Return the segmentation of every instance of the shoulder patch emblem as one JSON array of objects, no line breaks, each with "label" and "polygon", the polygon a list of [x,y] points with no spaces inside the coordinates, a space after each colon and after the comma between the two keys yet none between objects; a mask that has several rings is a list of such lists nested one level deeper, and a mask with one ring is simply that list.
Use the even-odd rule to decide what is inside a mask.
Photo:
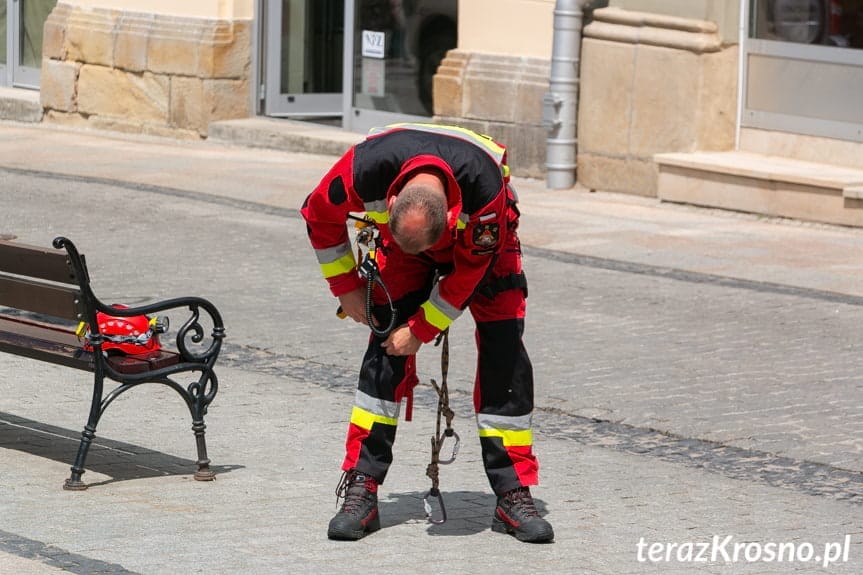
[{"label": "shoulder patch emblem", "polygon": [[499,238],[499,224],[495,223],[483,224],[481,223],[474,228],[473,233],[473,243],[478,247],[487,249],[496,245]]}]

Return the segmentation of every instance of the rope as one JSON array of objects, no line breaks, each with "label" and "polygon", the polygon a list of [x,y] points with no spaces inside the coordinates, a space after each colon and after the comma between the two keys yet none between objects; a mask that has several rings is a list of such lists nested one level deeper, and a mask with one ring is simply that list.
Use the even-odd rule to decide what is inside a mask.
[{"label": "rope", "polygon": [[[425,509],[429,522],[442,525],[447,519],[443,498],[439,489],[440,479],[439,466],[451,463],[455,460],[459,448],[460,438],[451,426],[455,414],[449,405],[447,379],[448,373],[449,355],[448,329],[440,333],[435,343],[436,347],[442,343],[441,360],[441,385],[431,378],[431,383],[438,396],[438,405],[435,435],[431,439],[431,461],[427,467],[426,474],[432,481],[432,486],[424,500]],[[455,441],[451,457],[446,460],[440,460],[440,453],[445,440],[450,437],[454,437]],[[440,519],[433,518],[429,497],[437,497],[440,508]],[[445,429],[441,433],[441,423],[442,417],[446,423]]]}]

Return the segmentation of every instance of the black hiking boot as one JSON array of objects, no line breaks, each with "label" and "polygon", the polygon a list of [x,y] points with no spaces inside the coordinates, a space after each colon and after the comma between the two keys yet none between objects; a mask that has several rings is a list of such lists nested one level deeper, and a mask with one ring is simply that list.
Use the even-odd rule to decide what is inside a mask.
[{"label": "black hiking boot", "polygon": [[328,538],[338,540],[357,540],[372,532],[380,530],[380,521],[377,504],[378,481],[374,478],[353,469],[344,473],[336,492],[338,498],[345,498],[340,511],[331,519],[328,529]]},{"label": "black hiking boot", "polygon": [[537,543],[542,542],[551,542],[554,538],[553,528],[550,523],[540,517],[528,487],[519,487],[508,492],[498,498],[491,529],[496,532],[513,534],[520,541]]}]

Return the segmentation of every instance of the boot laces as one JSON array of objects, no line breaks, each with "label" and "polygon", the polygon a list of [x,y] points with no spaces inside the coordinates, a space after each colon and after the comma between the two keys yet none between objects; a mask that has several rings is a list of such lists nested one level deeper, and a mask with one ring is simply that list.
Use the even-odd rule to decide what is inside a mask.
[{"label": "boot laces", "polygon": [[335,492],[337,499],[336,504],[337,510],[340,501],[344,501],[341,510],[342,513],[351,513],[359,510],[369,499],[369,493],[374,492],[375,479],[354,469],[343,473]]},{"label": "boot laces", "polygon": [[525,518],[538,517],[539,515],[532,497],[528,488],[523,487],[514,489],[505,495],[504,499],[510,503],[512,512]]}]

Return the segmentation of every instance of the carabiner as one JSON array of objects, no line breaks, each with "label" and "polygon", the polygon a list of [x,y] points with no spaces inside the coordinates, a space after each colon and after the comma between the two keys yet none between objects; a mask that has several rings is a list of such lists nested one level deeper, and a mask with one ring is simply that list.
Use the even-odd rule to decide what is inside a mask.
[{"label": "carabiner", "polygon": [[444,432],[444,436],[441,440],[440,445],[441,449],[447,437],[455,437],[455,442],[453,446],[450,459],[445,460],[440,460],[439,458],[438,464],[445,465],[454,462],[459,451],[460,445],[460,438],[456,431],[451,428],[447,428]]},{"label": "carabiner", "polygon": [[[423,503],[427,519],[431,524],[442,524],[446,522],[447,516],[443,498],[439,489],[432,487],[423,499]],[[431,504],[429,502],[429,497],[437,497],[441,515],[440,519],[435,519],[432,515],[433,512]]]}]

